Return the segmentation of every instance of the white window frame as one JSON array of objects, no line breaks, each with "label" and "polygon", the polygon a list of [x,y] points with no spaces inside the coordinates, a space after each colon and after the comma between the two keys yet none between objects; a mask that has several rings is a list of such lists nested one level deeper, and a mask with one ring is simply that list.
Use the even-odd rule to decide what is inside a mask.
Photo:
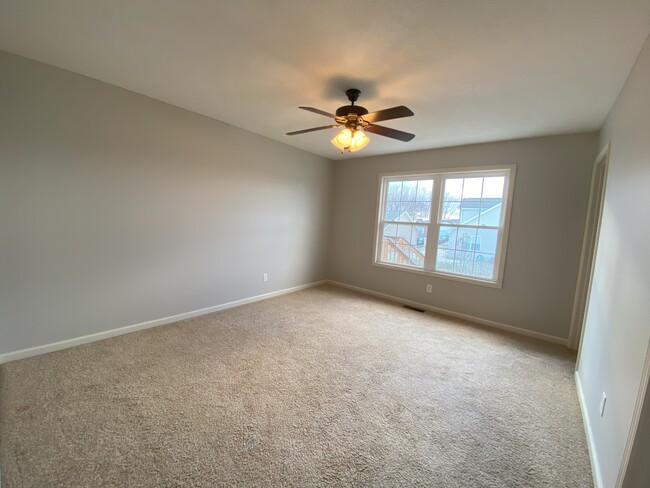
[{"label": "white window frame", "polygon": [[[435,169],[424,171],[409,171],[379,174],[377,209],[372,260],[373,266],[396,270],[496,288],[502,288],[505,264],[516,169],[516,164],[506,164],[502,165],[441,169]],[[448,226],[439,222],[443,199],[442,190],[442,184],[445,178],[465,178],[472,177],[504,176],[504,209],[501,213],[501,220],[498,227],[484,227],[498,229],[498,233],[494,266],[495,274],[493,280],[488,280],[470,276],[436,271],[435,266],[437,256],[439,229],[441,225]],[[428,227],[427,234],[428,238],[426,246],[424,268],[416,268],[411,266],[384,262],[380,261],[383,235],[383,216],[385,208],[385,193],[389,181],[401,181],[410,179],[433,179],[433,190],[430,219],[430,223],[413,223],[415,225]]]}]

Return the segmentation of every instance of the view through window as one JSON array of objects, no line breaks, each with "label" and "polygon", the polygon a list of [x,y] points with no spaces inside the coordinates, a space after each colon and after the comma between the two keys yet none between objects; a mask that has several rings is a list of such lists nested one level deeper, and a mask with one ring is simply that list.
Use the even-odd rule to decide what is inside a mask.
[{"label": "view through window", "polygon": [[388,175],[382,177],[377,242],[376,263],[406,269],[416,270],[480,282],[500,284],[503,259],[505,255],[506,225],[514,166],[488,170],[471,170],[460,172]]}]

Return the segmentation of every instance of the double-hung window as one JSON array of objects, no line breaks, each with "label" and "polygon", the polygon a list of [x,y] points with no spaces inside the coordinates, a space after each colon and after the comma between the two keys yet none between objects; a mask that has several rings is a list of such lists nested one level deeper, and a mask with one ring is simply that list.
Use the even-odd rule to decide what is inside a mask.
[{"label": "double-hung window", "polygon": [[381,175],[377,231],[375,245],[374,261],[376,265],[438,275],[442,277],[499,287],[501,286],[505,261],[508,226],[515,170],[515,164],[497,167],[444,171],[419,172]]}]

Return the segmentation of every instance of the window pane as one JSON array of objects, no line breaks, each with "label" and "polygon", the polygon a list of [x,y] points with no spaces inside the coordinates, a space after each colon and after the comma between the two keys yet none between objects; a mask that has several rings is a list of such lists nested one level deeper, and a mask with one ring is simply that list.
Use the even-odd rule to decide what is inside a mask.
[{"label": "window pane", "polygon": [[482,192],[483,178],[464,178],[462,199],[464,200],[470,198],[481,198]]},{"label": "window pane", "polygon": [[494,274],[495,254],[481,253],[476,252],[474,258],[474,263],[472,275],[479,278],[492,279]]},{"label": "window pane", "polygon": [[448,201],[460,201],[462,194],[463,178],[449,178],[445,180],[445,184],[443,196],[443,200]]},{"label": "window pane", "polygon": [[431,202],[433,185],[433,180],[419,180],[417,187],[417,200],[420,201]]},{"label": "window pane", "polygon": [[402,182],[402,188],[401,201],[416,201],[416,194],[417,180],[408,180]]},{"label": "window pane", "polygon": [[426,243],[426,227],[406,224],[390,224],[384,227],[384,234],[382,240],[382,248],[381,261],[420,268],[424,266],[424,258]]},{"label": "window pane", "polygon": [[495,254],[497,245],[498,234],[498,230],[494,229],[483,229],[479,228],[477,232],[477,239],[480,241],[479,246],[476,250],[485,253]]},{"label": "window pane", "polygon": [[426,227],[422,226],[412,226],[412,230],[409,251],[410,249],[411,262],[408,264],[421,268],[424,266],[424,261],[426,242]]},{"label": "window pane", "polygon": [[415,226],[415,241],[414,246],[420,254],[424,257],[425,255],[428,228],[425,226]]},{"label": "window pane", "polygon": [[459,228],[457,229],[456,248],[457,250],[471,251],[475,250],[477,233],[476,229]]},{"label": "window pane", "polygon": [[396,236],[397,229],[397,225],[392,223],[390,224],[385,224],[384,227],[383,232],[383,236]]},{"label": "window pane", "polygon": [[455,250],[443,247],[439,247],[437,253],[435,269],[442,272],[454,272],[454,264]]},{"label": "window pane", "polygon": [[401,197],[402,181],[392,181],[388,183],[387,197],[387,201],[399,201]]},{"label": "window pane", "polygon": [[472,252],[439,248],[436,263],[436,271],[447,272],[456,274],[471,275],[473,266],[473,257],[474,253]]},{"label": "window pane", "polygon": [[388,221],[392,221],[396,220],[399,216],[400,203],[393,201],[387,201],[386,203],[384,216],[384,220]]},{"label": "window pane", "polygon": [[412,232],[413,226],[406,224],[397,224],[397,237],[400,243],[406,243],[410,244],[412,237]]},{"label": "window pane", "polygon": [[479,225],[486,226],[493,226],[497,227],[500,226],[502,209],[501,199],[491,198],[481,200],[481,213],[479,221]]},{"label": "window pane", "polygon": [[431,203],[429,202],[416,202],[415,207],[415,220],[418,222],[430,222],[430,217]]},{"label": "window pane", "polygon": [[439,271],[448,272],[454,272],[455,268],[455,245],[457,233],[457,227],[440,226],[438,237],[438,246],[435,269]]},{"label": "window pane", "polygon": [[478,225],[478,218],[481,208],[481,200],[465,200],[460,205],[460,214],[459,223],[463,225]]},{"label": "window pane", "polygon": [[458,224],[460,221],[460,208],[461,202],[457,201],[445,201],[442,203],[440,223],[453,223]]},{"label": "window pane", "polygon": [[488,177],[484,178],[483,190],[482,195],[483,198],[502,198],[503,196],[504,185],[505,177],[501,176],[496,177]]},{"label": "window pane", "polygon": [[463,201],[467,198],[481,198],[481,193],[483,189],[483,178],[465,178],[465,181],[463,183]]},{"label": "window pane", "polygon": [[438,241],[438,248],[449,248],[453,249],[454,247],[453,243],[455,242],[456,228],[454,227],[440,226],[439,230]]},{"label": "window pane", "polygon": [[400,264],[404,259],[400,260],[402,254],[397,246],[398,239],[397,236],[397,224],[389,224],[384,226],[384,234],[382,240],[382,252],[380,260],[384,262],[395,263]]},{"label": "window pane", "polygon": [[410,261],[409,265],[420,268],[422,268],[424,264],[424,255],[416,250],[411,248],[410,253]]},{"label": "window pane", "polygon": [[394,242],[394,238],[390,237],[384,237],[382,241],[382,252],[380,260],[381,262],[397,264],[400,264],[401,253],[399,253],[397,248]]},{"label": "window pane", "polygon": [[466,275],[472,275],[473,257],[474,253],[470,251],[466,251],[456,250],[455,254],[453,272]]},{"label": "window pane", "polygon": [[414,222],[415,210],[415,202],[402,202],[400,205],[398,220],[401,222]]}]

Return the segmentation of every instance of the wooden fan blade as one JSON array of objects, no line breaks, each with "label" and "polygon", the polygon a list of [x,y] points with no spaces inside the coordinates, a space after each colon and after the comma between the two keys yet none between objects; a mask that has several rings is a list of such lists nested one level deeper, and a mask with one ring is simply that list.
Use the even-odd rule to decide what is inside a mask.
[{"label": "wooden fan blade", "polygon": [[397,106],[391,108],[370,113],[362,116],[364,120],[370,123],[412,116],[415,114],[405,106]]},{"label": "wooden fan blade", "polygon": [[321,130],[333,128],[338,128],[342,126],[338,125],[326,125],[328,126],[324,126],[307,129],[290,132],[286,133],[286,135],[294,135],[306,133]]},{"label": "wooden fan blade", "polygon": [[369,125],[364,131],[369,132],[379,135],[399,140],[405,142],[412,140],[416,135],[409,133],[386,127],[377,125]]},{"label": "wooden fan blade", "polygon": [[336,115],[327,112],[311,107],[300,106],[299,108],[305,110],[328,117],[335,119],[336,119]]}]

